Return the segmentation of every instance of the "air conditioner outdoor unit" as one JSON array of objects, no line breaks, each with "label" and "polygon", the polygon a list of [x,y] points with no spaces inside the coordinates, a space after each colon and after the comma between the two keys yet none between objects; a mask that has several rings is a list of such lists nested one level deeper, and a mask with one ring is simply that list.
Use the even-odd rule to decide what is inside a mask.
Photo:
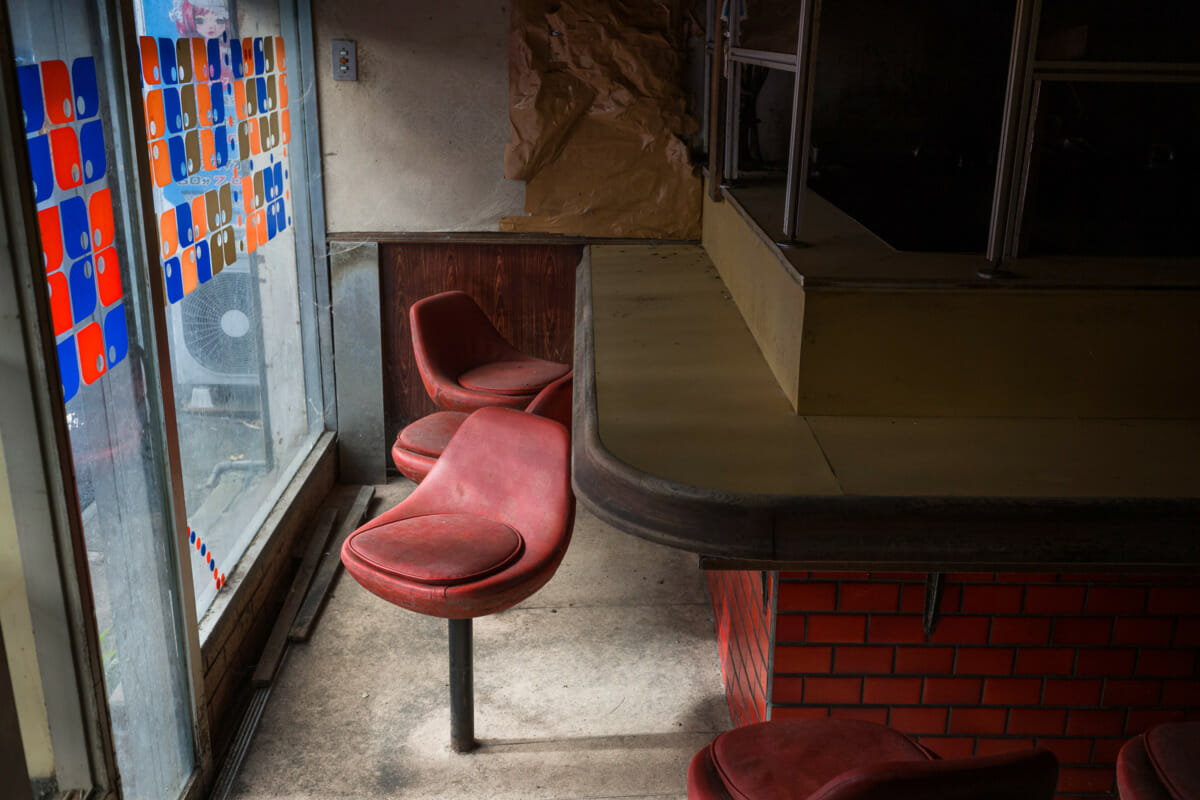
[{"label": "air conditioner outdoor unit", "polygon": [[229,394],[232,387],[261,387],[264,373],[261,321],[257,284],[251,257],[244,256],[167,308],[171,329],[171,348],[177,397],[182,405],[194,408],[212,407],[217,394]]}]

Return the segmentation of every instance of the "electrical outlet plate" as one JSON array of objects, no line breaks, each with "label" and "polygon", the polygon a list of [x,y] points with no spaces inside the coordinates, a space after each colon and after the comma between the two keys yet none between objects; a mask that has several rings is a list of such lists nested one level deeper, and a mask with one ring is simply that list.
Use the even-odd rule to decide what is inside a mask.
[{"label": "electrical outlet plate", "polygon": [[355,40],[332,40],[332,65],[333,79],[341,81],[357,81],[357,61]]}]

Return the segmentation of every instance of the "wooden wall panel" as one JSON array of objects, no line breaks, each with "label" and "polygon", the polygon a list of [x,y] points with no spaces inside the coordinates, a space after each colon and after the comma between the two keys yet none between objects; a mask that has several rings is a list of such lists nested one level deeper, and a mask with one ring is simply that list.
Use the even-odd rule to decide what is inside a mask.
[{"label": "wooden wall panel", "polygon": [[409,305],[431,294],[458,289],[473,296],[498,329],[516,348],[538,357],[571,364],[574,339],[574,275],[582,253],[582,245],[522,244],[392,243],[380,245],[385,407],[388,447],[404,424],[438,409],[428,398],[415,365],[408,319]]}]

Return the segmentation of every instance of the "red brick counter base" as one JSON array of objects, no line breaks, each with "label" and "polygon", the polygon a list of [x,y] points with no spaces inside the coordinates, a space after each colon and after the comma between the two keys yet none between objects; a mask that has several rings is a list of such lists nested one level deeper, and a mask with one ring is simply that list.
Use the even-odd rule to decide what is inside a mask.
[{"label": "red brick counter base", "polygon": [[1160,721],[1200,720],[1200,581],[1196,576],[946,574],[937,628],[929,637],[923,633],[924,573],[796,573],[766,574],[767,605],[764,601],[764,572],[710,572],[708,576],[727,694],[735,726],[764,720],[804,717],[858,718],[892,726],[948,758],[989,754],[1036,746],[1052,750],[1060,761],[1059,797],[1109,796],[1115,792],[1115,760],[1124,741]]}]

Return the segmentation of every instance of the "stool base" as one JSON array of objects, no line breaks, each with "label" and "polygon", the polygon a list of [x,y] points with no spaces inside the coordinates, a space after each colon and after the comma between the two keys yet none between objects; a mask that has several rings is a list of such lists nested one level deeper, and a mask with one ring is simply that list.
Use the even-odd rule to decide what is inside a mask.
[{"label": "stool base", "polygon": [[474,736],[473,701],[473,631],[471,619],[449,619],[448,623],[449,641],[450,700],[451,718],[451,747],[455,752],[464,753],[474,750],[477,746]]}]

